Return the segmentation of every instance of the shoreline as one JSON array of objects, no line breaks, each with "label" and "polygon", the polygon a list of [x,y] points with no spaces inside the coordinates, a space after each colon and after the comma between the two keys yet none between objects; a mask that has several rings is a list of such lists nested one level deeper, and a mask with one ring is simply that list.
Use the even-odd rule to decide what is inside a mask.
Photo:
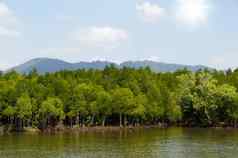
[{"label": "shoreline", "polygon": [[8,129],[7,130],[3,127],[5,126],[0,126],[0,134],[3,133],[58,133],[62,132],[69,133],[73,133],[78,132],[78,133],[97,132],[110,132],[127,131],[134,131],[144,129],[149,129],[158,128],[165,129],[171,127],[180,127],[178,126],[170,126],[152,125],[143,125],[139,126],[128,126],[124,127],[116,126],[94,126],[76,127],[68,127],[64,126],[56,127],[49,127],[43,130],[42,130],[38,128],[30,127],[25,127],[22,132],[21,130],[20,132],[14,130]]},{"label": "shoreline", "polygon": [[12,130],[4,130],[4,126],[0,126],[0,134],[13,133],[92,133],[94,132],[98,133],[103,132],[116,132],[127,131],[132,132],[140,130],[151,129],[157,128],[159,129],[178,128],[194,128],[213,129],[238,129],[238,128],[229,126],[212,126],[208,127],[194,126],[182,126],[170,125],[172,126],[166,125],[142,125],[140,126],[128,126],[124,127],[116,126],[103,126],[75,127],[67,127],[63,126],[59,127],[50,127],[46,129],[42,130],[38,129],[39,128],[28,127],[24,128],[24,130],[20,132],[19,132]]},{"label": "shoreline", "polygon": [[144,129],[145,129],[161,128],[162,129],[169,128],[168,126],[154,125],[146,125],[144,126],[128,126],[124,127],[116,126],[97,126],[75,127],[69,128],[71,127],[48,128],[44,130],[40,130],[41,133],[51,133],[58,132],[73,133],[77,132],[79,133],[96,132],[112,132],[129,131],[134,131]]}]

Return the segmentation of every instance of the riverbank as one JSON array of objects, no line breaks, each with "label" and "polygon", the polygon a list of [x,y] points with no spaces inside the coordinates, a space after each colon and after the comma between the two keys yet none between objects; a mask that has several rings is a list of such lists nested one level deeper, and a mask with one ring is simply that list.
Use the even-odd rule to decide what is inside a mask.
[{"label": "riverbank", "polygon": [[140,126],[126,126],[122,127],[118,126],[93,126],[77,127],[67,127],[63,126],[51,128],[48,128],[46,129],[40,131],[44,133],[59,132],[83,132],[81,133],[88,132],[109,132],[126,131],[136,131],[142,129],[162,128],[166,128],[170,126],[164,125],[142,125]]},{"label": "riverbank", "polygon": [[[108,132],[127,131],[136,131],[142,129],[162,128],[167,128],[170,126],[159,124],[161,125],[150,125],[132,126],[127,126],[123,127],[117,126],[93,126],[77,127],[79,126],[71,127],[63,126],[49,127],[45,129],[41,129],[30,127],[26,127],[20,132],[31,133],[52,133],[63,132],[68,133],[73,132],[71,133],[78,132],[83,132],[81,133],[88,132]],[[12,127],[6,126],[0,126],[0,134],[7,133],[16,132]]]},{"label": "riverbank", "polygon": [[[73,133],[78,133],[97,132],[112,132],[127,131],[131,131],[131,132],[145,129],[162,128],[160,129],[171,128],[179,127],[188,128],[196,128],[215,129],[237,129],[237,128],[229,126],[211,126],[207,127],[197,126],[193,126],[173,125],[163,124],[160,124],[156,125],[151,125],[131,126],[126,126],[122,127],[118,126],[89,126],[81,127],[77,126],[71,127],[63,126],[49,127],[45,129],[41,129],[30,127],[26,127],[20,132],[29,133]],[[6,126],[0,126],[0,134],[15,132],[16,132],[12,127]]]}]

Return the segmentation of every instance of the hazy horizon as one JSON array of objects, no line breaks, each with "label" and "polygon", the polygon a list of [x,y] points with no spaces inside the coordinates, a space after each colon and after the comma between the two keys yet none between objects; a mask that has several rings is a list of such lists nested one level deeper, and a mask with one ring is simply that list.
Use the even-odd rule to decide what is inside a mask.
[{"label": "hazy horizon", "polygon": [[1,51],[0,66],[0,70],[4,70],[23,63],[31,59],[42,57],[53,58],[71,62],[103,60],[115,62],[142,60],[150,60],[159,62],[190,65],[203,65],[220,69],[234,68],[238,66],[236,59],[238,56],[238,22],[235,21],[238,14],[238,1],[232,0],[223,1],[207,0],[134,0],[128,1],[124,0],[120,1],[105,0],[99,1],[73,1],[62,0],[58,1],[54,0],[30,1],[25,2],[13,0],[0,1],[0,47]]},{"label": "hazy horizon", "polygon": [[[19,64],[17,64],[5,69],[0,69],[0,71],[5,71],[18,66],[24,64],[33,60],[40,59],[45,59],[58,60],[69,63],[74,64],[76,64],[82,62],[86,62],[90,63],[95,62],[109,62],[109,63],[111,62],[119,65],[124,63],[127,62],[142,62],[147,61],[159,63],[170,64],[180,65],[193,66],[204,66],[208,67],[210,66],[206,65],[198,64],[194,65],[196,64],[187,64],[179,63],[175,63],[160,61],[153,59],[143,59],[131,60],[119,61],[115,61],[103,59],[94,59],[86,61],[87,60],[82,60],[71,62],[73,61],[68,61],[63,59],[57,58],[51,57],[53,58],[45,57],[38,57],[30,59],[29,59]],[[216,68],[214,67],[210,67],[211,68]],[[217,69],[220,70],[224,70],[222,69]]]}]

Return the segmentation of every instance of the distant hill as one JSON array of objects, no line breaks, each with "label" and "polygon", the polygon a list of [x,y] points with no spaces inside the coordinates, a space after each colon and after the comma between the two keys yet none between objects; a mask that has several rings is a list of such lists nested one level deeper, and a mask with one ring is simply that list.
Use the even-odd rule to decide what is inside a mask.
[{"label": "distant hill", "polygon": [[66,70],[87,69],[98,69],[102,70],[103,69],[108,65],[114,64],[115,65],[120,68],[125,67],[137,68],[146,67],[150,67],[152,71],[159,72],[173,72],[177,70],[187,68],[187,69],[192,71],[196,71],[200,69],[210,68],[201,65],[193,66],[189,65],[171,64],[146,60],[142,61],[130,61],[124,62],[120,64],[112,63],[114,62],[102,61],[86,62],[72,63],[66,62],[62,60],[47,58],[37,58],[31,60],[27,62],[12,68],[7,71],[14,70],[20,73],[28,73],[34,69],[35,69],[41,74],[49,72],[54,72],[62,70]]},{"label": "distant hill", "polygon": [[211,69],[211,68],[201,65],[194,65],[196,66],[189,65],[173,64],[165,63],[161,62],[157,62],[148,60],[143,60],[145,61],[130,61],[122,63],[121,66],[131,67],[134,68],[138,68],[145,67],[149,66],[151,69],[152,70],[156,72],[173,72],[177,70],[183,69],[185,68],[191,71],[197,71],[201,69]]}]

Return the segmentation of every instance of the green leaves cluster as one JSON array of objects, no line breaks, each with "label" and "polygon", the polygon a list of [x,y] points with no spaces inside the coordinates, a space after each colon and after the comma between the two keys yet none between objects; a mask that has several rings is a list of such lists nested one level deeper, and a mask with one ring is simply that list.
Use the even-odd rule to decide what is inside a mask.
[{"label": "green leaves cluster", "polygon": [[238,102],[238,94],[236,88],[228,84],[218,84],[218,81],[213,77],[211,73],[205,72],[199,72],[196,74],[192,73],[184,75],[178,77],[180,81],[180,106],[182,107],[183,119],[187,124],[192,124],[196,125],[197,124],[205,126],[210,126],[219,125],[219,123],[223,123],[230,124],[236,120],[234,113],[237,113]]},{"label": "green leaves cluster", "polygon": [[102,70],[86,70],[64,71],[48,74],[41,75],[34,71],[32,73],[22,75],[15,72],[10,72],[0,76],[0,124],[9,125],[13,125],[17,129],[22,129],[28,126],[33,126],[43,129],[61,124],[71,127],[78,126],[116,125],[125,126],[131,125],[135,126],[139,125],[164,123],[165,124],[180,124],[190,126],[215,126],[219,125],[236,126],[238,118],[238,95],[237,91],[238,85],[238,71],[229,71],[225,72],[219,71],[199,71],[195,73],[186,70],[182,70],[172,73],[154,73],[148,68],[135,69],[127,68],[118,69],[111,65]]}]

